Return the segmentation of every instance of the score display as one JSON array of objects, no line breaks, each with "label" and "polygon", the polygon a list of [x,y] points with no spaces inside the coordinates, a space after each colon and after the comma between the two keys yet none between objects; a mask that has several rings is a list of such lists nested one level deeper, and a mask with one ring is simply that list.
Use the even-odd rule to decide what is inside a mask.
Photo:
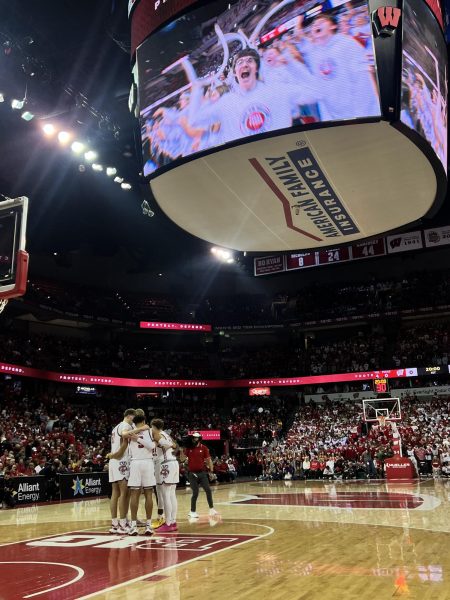
[{"label": "score display", "polygon": [[[301,252],[288,254],[286,257],[286,269],[287,271],[339,263],[355,260],[379,256],[380,257],[386,254],[385,240],[382,238],[377,239],[348,246],[342,246],[338,248],[322,250],[311,252]],[[260,273],[254,272],[258,275]]]},{"label": "score display", "polygon": [[389,392],[389,382],[387,378],[378,378],[373,380],[373,384],[374,392],[378,394],[385,393]]}]

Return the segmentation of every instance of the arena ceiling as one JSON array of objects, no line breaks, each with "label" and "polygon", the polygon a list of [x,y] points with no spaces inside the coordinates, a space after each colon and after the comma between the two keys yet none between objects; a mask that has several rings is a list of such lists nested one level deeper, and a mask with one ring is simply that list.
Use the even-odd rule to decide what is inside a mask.
[{"label": "arena ceiling", "polygon": [[[172,273],[185,271],[186,265],[201,261],[208,251],[209,244],[189,235],[175,225],[159,210],[148,189],[140,186],[139,174],[140,166],[134,142],[134,123],[128,110],[128,96],[131,80],[129,61],[129,33],[126,2],[122,0],[60,0],[53,2],[42,0],[0,1],[0,92],[5,95],[5,102],[0,103],[0,193],[12,197],[26,194],[30,199],[28,245],[32,258],[32,273],[42,274],[38,257],[54,257],[62,268],[73,266],[74,256],[83,257],[87,266],[91,256],[120,258],[127,272],[155,276],[170,269]],[[89,168],[80,173],[79,163],[70,151],[62,149],[58,142],[44,139],[38,118],[62,124],[97,151],[101,162],[116,167],[122,177],[134,187],[131,191],[124,191],[103,174],[95,173]],[[23,98],[26,93],[28,110],[37,116],[27,123],[11,108],[10,97]],[[450,224],[450,212],[447,202],[430,224]],[[146,197],[156,215],[151,219],[142,214],[141,203]]]}]

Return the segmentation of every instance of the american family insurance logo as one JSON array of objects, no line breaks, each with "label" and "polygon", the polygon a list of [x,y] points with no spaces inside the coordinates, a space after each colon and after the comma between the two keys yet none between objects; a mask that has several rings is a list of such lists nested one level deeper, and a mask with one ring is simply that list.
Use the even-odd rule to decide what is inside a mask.
[{"label": "american family insurance logo", "polygon": [[[292,229],[318,242],[328,239],[335,240],[360,233],[357,226],[330,183],[311,150],[306,145],[283,155],[266,157],[262,160],[251,158],[249,162],[282,203],[287,226]],[[316,234],[311,233],[311,224]]]}]

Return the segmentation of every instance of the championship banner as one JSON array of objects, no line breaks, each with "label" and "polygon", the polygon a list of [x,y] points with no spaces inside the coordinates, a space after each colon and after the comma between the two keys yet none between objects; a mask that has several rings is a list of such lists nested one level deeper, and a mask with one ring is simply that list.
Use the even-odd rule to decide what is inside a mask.
[{"label": "championship banner", "polygon": [[82,473],[62,474],[59,476],[60,490],[60,496],[61,500],[66,500],[79,499],[89,497],[95,497],[106,496],[111,493],[111,485],[108,480],[108,474],[105,472],[94,472],[92,473]]},{"label": "championship banner", "polygon": [[387,248],[389,254],[398,253],[407,251],[420,249],[423,248],[422,236],[421,231],[415,231],[413,232],[387,236],[386,240]]},{"label": "championship banner", "polygon": [[19,505],[26,504],[30,504],[40,502],[47,500],[46,494],[47,486],[46,478],[41,476],[33,476],[29,477],[15,477],[8,480],[4,480],[5,485],[11,488],[15,504]]},{"label": "championship banner", "polygon": [[424,230],[425,241],[425,245],[427,248],[441,246],[450,245],[450,226],[441,227]]}]

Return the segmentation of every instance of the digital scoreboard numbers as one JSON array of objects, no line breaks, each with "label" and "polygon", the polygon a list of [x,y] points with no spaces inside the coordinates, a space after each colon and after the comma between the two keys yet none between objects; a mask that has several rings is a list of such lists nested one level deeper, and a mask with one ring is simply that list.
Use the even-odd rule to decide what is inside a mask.
[{"label": "digital scoreboard numbers", "polygon": [[387,378],[378,378],[373,380],[373,382],[374,392],[378,394],[385,393],[389,392],[389,382]]}]

